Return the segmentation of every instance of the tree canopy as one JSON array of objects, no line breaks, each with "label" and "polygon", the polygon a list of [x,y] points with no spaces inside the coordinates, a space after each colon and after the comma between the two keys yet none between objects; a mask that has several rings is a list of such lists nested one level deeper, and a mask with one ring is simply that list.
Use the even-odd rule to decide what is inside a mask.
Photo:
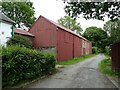
[{"label": "tree canopy", "polygon": [[80,14],[82,14],[84,18],[88,19],[92,18],[95,19],[104,20],[104,17],[107,16],[112,20],[114,20],[118,19],[119,16],[120,18],[120,1],[118,0],[118,2],[105,2],[105,0],[104,0],[101,2],[85,2],[85,0],[81,1],[83,2],[72,2],[72,1],[70,2],[66,2],[65,11],[67,14],[75,18],[78,17],[79,17]]},{"label": "tree canopy", "polygon": [[61,18],[58,20],[58,23],[63,26],[72,30],[72,31],[76,31],[79,35],[82,31],[82,29],[79,22],[78,24],[77,21],[69,16],[65,16]]},{"label": "tree canopy", "polygon": [[119,20],[112,22],[113,21],[109,21],[105,23],[103,29],[104,27],[104,29],[108,34],[110,37],[110,41],[111,45],[113,43],[119,42],[120,40],[120,20]]},{"label": "tree canopy", "polygon": [[19,28],[23,26],[25,26],[29,28],[30,26],[31,28],[31,26],[35,20],[35,15],[34,17],[35,11],[34,10],[33,3],[31,2],[26,2],[28,1],[24,2],[2,2],[2,6],[1,11],[7,16],[11,19],[15,21],[16,23],[16,27],[20,27]]},{"label": "tree canopy", "polygon": [[108,36],[106,32],[100,28],[98,28],[93,26],[91,27],[86,28],[85,32],[83,34],[84,37],[89,40],[92,41],[92,45],[99,48],[101,52],[104,52],[105,48],[106,45],[107,47],[108,43]]}]

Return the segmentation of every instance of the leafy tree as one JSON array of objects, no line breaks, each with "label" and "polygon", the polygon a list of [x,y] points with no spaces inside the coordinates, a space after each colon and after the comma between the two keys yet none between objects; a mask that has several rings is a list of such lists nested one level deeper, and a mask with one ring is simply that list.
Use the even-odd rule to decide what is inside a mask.
[{"label": "leafy tree", "polygon": [[2,2],[2,6],[1,11],[7,16],[16,22],[16,26],[20,28],[20,27],[25,26],[29,28],[30,26],[31,28],[31,26],[35,20],[35,15],[34,17],[35,11],[34,10],[33,3],[31,2],[26,2],[28,1],[24,2]]},{"label": "leafy tree", "polygon": [[82,30],[81,26],[80,28],[80,23],[77,23],[77,21],[69,16],[64,16],[64,17],[59,19],[58,22],[58,23],[67,28],[72,29],[70,30],[75,31],[76,31],[79,35]]},{"label": "leafy tree", "polygon": [[81,2],[74,2],[70,1],[72,2],[67,2],[65,8],[65,12],[71,16],[75,18],[79,16],[81,13],[84,17],[84,18],[88,19],[92,18],[95,19],[104,20],[104,17],[107,16],[112,20],[118,19],[119,15],[120,17],[119,11],[120,13],[120,1],[118,0],[118,2],[105,2],[105,0],[103,0],[100,2],[85,2],[89,0],[84,0]]},{"label": "leafy tree", "polygon": [[105,23],[103,28],[104,28],[105,31],[109,34],[110,38],[110,43],[112,43],[119,42],[120,40],[120,20],[119,20],[112,22],[113,21],[109,21]]},{"label": "leafy tree", "polygon": [[105,47],[106,46],[110,43],[108,43],[108,36],[106,32],[100,28],[98,28],[93,26],[88,28],[87,28],[83,34],[84,37],[91,41],[92,41],[93,46],[99,48],[99,49],[102,53],[103,51],[104,53]]}]

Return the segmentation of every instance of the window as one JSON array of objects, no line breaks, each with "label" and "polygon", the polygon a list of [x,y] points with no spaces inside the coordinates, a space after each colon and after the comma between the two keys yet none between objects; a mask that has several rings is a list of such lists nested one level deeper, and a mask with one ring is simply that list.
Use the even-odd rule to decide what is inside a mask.
[{"label": "window", "polygon": [[1,33],[4,34],[4,32]]}]

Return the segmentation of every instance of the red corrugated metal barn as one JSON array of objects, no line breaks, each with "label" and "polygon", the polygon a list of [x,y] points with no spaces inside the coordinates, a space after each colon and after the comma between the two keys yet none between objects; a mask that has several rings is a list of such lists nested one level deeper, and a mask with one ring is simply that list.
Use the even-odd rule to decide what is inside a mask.
[{"label": "red corrugated metal barn", "polygon": [[60,61],[67,60],[73,58],[78,57],[82,55],[91,54],[92,52],[92,43],[83,37],[78,35],[69,29],[66,28],[46,18],[42,16],[40,16],[32,26],[30,30],[28,31],[32,34],[36,36],[33,39],[33,43],[34,47],[41,50],[42,51],[49,51],[55,53],[57,60]]}]

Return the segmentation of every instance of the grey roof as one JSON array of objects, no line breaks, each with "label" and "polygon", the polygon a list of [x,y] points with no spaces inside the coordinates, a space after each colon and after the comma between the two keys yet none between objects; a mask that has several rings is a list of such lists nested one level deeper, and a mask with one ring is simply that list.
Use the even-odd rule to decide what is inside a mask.
[{"label": "grey roof", "polygon": [[11,23],[16,23],[14,21],[9,18],[4,14],[1,12],[0,13],[0,21],[3,21]]}]

